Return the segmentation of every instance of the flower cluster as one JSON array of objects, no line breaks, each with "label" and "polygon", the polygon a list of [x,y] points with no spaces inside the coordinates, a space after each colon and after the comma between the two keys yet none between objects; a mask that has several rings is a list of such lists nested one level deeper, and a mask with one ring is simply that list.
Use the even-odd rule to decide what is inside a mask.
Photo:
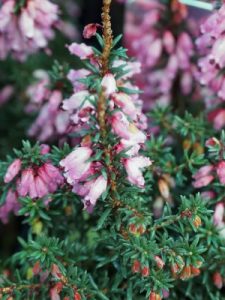
[{"label": "flower cluster", "polygon": [[200,69],[199,71],[198,78],[199,82],[208,89],[206,98],[204,96],[206,106],[209,110],[208,118],[210,123],[213,123],[214,129],[220,130],[225,124],[225,110],[223,105],[225,98],[225,80],[224,71],[225,63],[224,56],[225,42],[224,27],[225,5],[223,4],[221,8],[208,17],[205,21],[201,26],[201,36],[197,39],[196,43],[200,53],[201,57],[198,64]]},{"label": "flower cluster", "polygon": [[63,99],[63,95],[62,90],[56,88],[52,90],[50,88],[50,84],[51,84],[49,76],[47,72],[42,70],[37,70],[34,74],[35,82],[28,87],[26,92],[29,102],[26,107],[26,112],[30,114],[38,112],[38,115],[35,120],[31,125],[28,131],[28,135],[32,137],[36,137],[38,141],[44,142],[58,138],[58,139],[67,132],[69,124],[69,114],[61,109]]},{"label": "flower cluster", "polygon": [[58,21],[58,6],[52,3],[48,0],[44,0],[40,1],[36,0],[21,1],[9,0],[3,0],[3,3],[0,9],[0,59],[5,59],[10,52],[16,59],[23,60],[29,55],[41,48],[46,48],[48,44],[48,41],[54,37],[53,25]]},{"label": "flower cluster", "polygon": [[15,214],[18,210],[19,205],[18,198],[21,197],[29,197],[34,200],[45,197],[54,192],[64,183],[64,179],[59,169],[53,165],[51,161],[43,158],[49,153],[49,147],[44,144],[40,146],[39,158],[34,162],[24,162],[23,158],[18,158],[13,161],[8,167],[4,177],[4,183],[10,185],[10,188],[7,193],[5,203],[0,209],[1,221],[6,222],[8,218],[8,214],[13,210]]},{"label": "flower cluster", "polygon": [[132,55],[138,58],[143,65],[142,74],[137,76],[137,82],[144,92],[146,103],[152,106],[155,102],[168,105],[173,97],[173,91],[179,89],[183,95],[188,95],[195,89],[194,76],[196,72],[196,67],[193,63],[193,58],[195,54],[195,47],[193,41],[194,32],[192,28],[188,22],[187,17],[187,8],[177,0],[169,1],[164,4],[154,0],[140,0],[131,5],[126,18],[125,39],[126,45]]},{"label": "flower cluster", "polygon": [[[101,57],[90,47],[85,44],[72,43],[68,48],[70,53],[77,56],[86,63],[87,69],[71,70],[68,76],[74,87],[74,94],[69,98],[64,100],[62,108],[69,113],[71,125],[74,133],[84,132],[80,145],[73,150],[60,164],[64,169],[64,174],[69,184],[73,186],[73,191],[82,197],[85,208],[90,212],[92,211],[98,198],[106,191],[109,179],[106,174],[100,174],[105,165],[104,159],[95,159],[98,153],[102,153],[102,142],[96,142],[95,138],[100,125],[99,120],[103,113],[103,121],[107,127],[108,135],[112,135],[114,140],[112,149],[108,153],[111,159],[122,152],[126,153],[126,157],[121,157],[121,162],[126,169],[128,181],[133,184],[141,188],[144,188],[144,178],[142,174],[142,169],[151,165],[151,161],[138,153],[146,141],[146,135],[143,131],[146,127],[146,118],[141,112],[142,102],[139,98],[137,87],[132,84],[130,79],[135,73],[141,71],[137,63],[129,62],[127,67],[127,72],[121,72],[125,62],[120,58],[114,59],[109,71],[101,77]],[[86,26],[84,32],[84,36],[88,38],[95,35],[99,24],[91,24]],[[102,97],[106,99],[106,106],[107,116],[101,110],[99,103]],[[125,91],[126,89],[134,92],[128,95]]]}]

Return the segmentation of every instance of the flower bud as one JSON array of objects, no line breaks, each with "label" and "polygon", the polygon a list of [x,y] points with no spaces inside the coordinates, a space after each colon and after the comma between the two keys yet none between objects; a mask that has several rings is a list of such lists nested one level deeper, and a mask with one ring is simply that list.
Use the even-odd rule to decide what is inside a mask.
[{"label": "flower bud", "polygon": [[197,228],[202,225],[202,223],[201,219],[197,214],[194,218],[193,223],[193,225]]},{"label": "flower bud", "polygon": [[81,300],[82,299],[81,296],[78,292],[75,292],[74,296],[74,300]]},{"label": "flower bud", "polygon": [[168,199],[170,195],[170,192],[168,184],[165,180],[161,178],[161,179],[158,180],[158,186],[160,193],[161,194],[163,198]]},{"label": "flower bud", "polygon": [[87,39],[89,39],[94,36],[96,35],[97,29],[99,26],[100,28],[100,25],[95,23],[93,23],[86,25],[84,28],[83,33],[83,37]]},{"label": "flower bud", "polygon": [[153,292],[151,292],[149,299],[150,300],[161,300],[161,296],[157,293]]},{"label": "flower bud", "polygon": [[223,286],[223,279],[220,273],[219,272],[215,272],[213,275],[213,282],[215,286],[219,289],[221,289]]},{"label": "flower bud", "polygon": [[137,233],[137,229],[136,225],[132,223],[132,224],[129,225],[129,232],[133,234],[136,234]]},{"label": "flower bud", "polygon": [[199,155],[204,153],[204,149],[201,145],[200,143],[194,143],[193,148],[197,153],[198,155],[199,153]]},{"label": "flower bud", "polygon": [[164,265],[165,265],[165,263],[159,256],[155,256],[155,260],[156,264],[159,269],[163,269]]},{"label": "flower bud", "polygon": [[191,266],[191,273],[193,276],[197,276],[200,275],[201,272],[200,269],[193,266]]},{"label": "flower bud", "polygon": [[132,272],[135,273],[139,273],[141,269],[141,265],[139,261],[137,260],[136,259],[133,263],[132,268]]},{"label": "flower bud", "polygon": [[180,269],[177,263],[173,263],[175,264],[172,264],[171,269],[171,271],[173,275],[177,275],[177,272],[178,274]]},{"label": "flower bud", "polygon": [[137,229],[137,231],[139,235],[143,235],[145,233],[146,229],[143,225],[139,225]]},{"label": "flower bud", "polygon": [[183,270],[180,276],[180,279],[185,280],[190,278],[191,276],[191,267],[189,266],[185,266],[183,269]]},{"label": "flower bud", "polygon": [[189,139],[185,139],[183,142],[183,149],[185,150],[189,150],[191,147],[191,141]]},{"label": "flower bud", "polygon": [[149,267],[145,266],[144,266],[141,271],[142,276],[145,277],[149,276],[150,272],[150,271]]}]

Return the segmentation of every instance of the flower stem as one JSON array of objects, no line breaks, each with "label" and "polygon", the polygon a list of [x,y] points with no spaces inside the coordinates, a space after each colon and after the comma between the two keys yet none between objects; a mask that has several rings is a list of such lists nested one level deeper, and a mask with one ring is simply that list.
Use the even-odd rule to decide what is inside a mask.
[{"label": "flower stem", "polygon": [[109,59],[111,48],[112,48],[113,36],[111,23],[110,10],[112,0],[103,0],[102,17],[103,33],[104,47],[101,59],[101,63],[102,73],[103,77],[108,71],[109,63]]}]

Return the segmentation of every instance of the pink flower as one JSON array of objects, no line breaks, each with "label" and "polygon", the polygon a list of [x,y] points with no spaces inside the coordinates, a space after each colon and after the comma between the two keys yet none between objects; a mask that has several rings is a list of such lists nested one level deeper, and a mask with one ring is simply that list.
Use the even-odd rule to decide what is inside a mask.
[{"label": "pink flower", "polygon": [[219,10],[215,10],[213,14],[202,24],[201,29],[202,37],[198,38],[196,42],[202,57],[199,61],[200,72],[198,76],[200,83],[207,86],[211,91],[217,94],[217,96],[223,100],[225,99],[225,77],[223,72],[225,65],[225,58],[224,54],[225,46],[224,23],[224,10],[225,6],[224,3]]},{"label": "pink flower", "polygon": [[[50,193],[54,193],[60,185],[62,185],[64,181],[63,177],[60,172],[58,168],[53,165],[49,162],[46,162],[45,164],[38,168],[38,177],[41,178],[37,180],[36,183],[37,188],[40,190],[41,188],[45,189],[45,186],[47,189],[47,193],[45,193],[46,196],[46,194]],[[39,185],[38,187],[37,185],[38,183]]]},{"label": "pink flower", "polygon": [[58,19],[58,6],[52,3],[48,0],[29,0],[15,13],[17,1],[13,0],[8,1],[4,1],[0,9],[0,42],[6,46],[0,48],[0,56],[3,60],[8,54],[12,52],[13,56],[19,60],[23,60],[30,54],[34,53],[40,48],[45,48],[47,45],[49,40],[54,37],[53,27]]},{"label": "pink flower", "polygon": [[78,92],[78,91],[86,89],[86,86],[82,83],[79,80],[86,77],[92,73],[88,70],[85,69],[73,70],[74,69],[70,70],[67,76],[67,77],[71,82],[74,88],[74,92]]},{"label": "pink flower", "polygon": [[48,87],[50,83],[50,80],[48,75],[46,71],[40,70],[36,70],[34,73],[34,75],[35,83],[29,86],[26,91],[26,95],[30,98],[31,102],[26,109],[28,112],[34,109],[34,107],[41,104],[46,100],[48,100],[49,96],[50,96],[50,92]]},{"label": "pink flower", "polygon": [[163,37],[163,44],[167,52],[171,54],[172,53],[174,52],[175,48],[175,39],[173,35],[170,31],[168,31],[168,30],[164,32]]},{"label": "pink flower", "polygon": [[98,27],[101,27],[101,25],[95,23],[91,23],[91,24],[86,25],[83,31],[83,34],[84,38],[89,39],[94,36],[95,36],[97,31]]},{"label": "pink flower", "polygon": [[103,78],[101,84],[102,87],[106,95],[108,96],[112,94],[117,91],[117,87],[115,78],[113,74],[109,73],[107,73]]},{"label": "pink flower", "polygon": [[122,112],[117,112],[113,114],[112,119],[112,126],[113,130],[119,137],[128,141],[130,145],[134,145],[142,143],[142,144],[146,141],[146,137],[144,133],[136,127],[134,123],[130,123],[126,117]]},{"label": "pink flower", "polygon": [[22,171],[21,179],[18,180],[17,185],[17,189],[19,196],[23,197],[28,196],[33,199],[37,198],[41,198],[48,195],[50,193],[54,193],[58,188],[64,181],[63,177],[57,167],[53,166],[50,162],[45,162],[42,166],[38,167],[36,166],[33,170],[31,167]]},{"label": "pink flower", "polygon": [[154,257],[157,267],[158,266],[159,269],[163,269],[163,268],[165,264],[165,263],[162,259],[161,257],[157,256]]},{"label": "pink flower", "polygon": [[7,193],[5,202],[0,208],[0,220],[5,224],[7,223],[9,218],[9,214],[12,212],[14,212],[14,214],[17,214],[20,206],[18,200],[17,201],[17,196],[16,192],[15,192],[11,189],[9,189]]},{"label": "pink flower", "polygon": [[224,210],[225,212],[224,204],[220,202],[221,203],[217,203],[215,209],[213,217],[214,225],[219,226],[221,226],[222,223],[223,227],[225,225],[223,220],[224,218]]},{"label": "pink flower", "polygon": [[73,110],[77,109],[82,106],[83,108],[83,106],[87,107],[88,106],[93,107],[93,106],[88,100],[88,95],[90,98],[90,95],[88,91],[86,90],[78,92],[74,94],[73,94],[70,98],[63,101],[63,106],[61,107],[65,110]]},{"label": "pink flower", "polygon": [[22,163],[20,159],[16,159],[16,161],[15,159],[8,168],[4,178],[4,182],[7,183],[11,182],[18,174],[19,173],[21,169],[21,165]]},{"label": "pink flower", "polygon": [[[90,214],[93,210],[93,208],[96,204],[96,202],[106,190],[107,186],[107,180],[101,175],[96,179],[88,182],[83,185],[86,186],[85,194],[84,191],[82,195],[85,198],[82,200],[84,204],[84,207]],[[76,191],[76,187],[75,189],[72,191]]]},{"label": "pink flower", "polygon": [[128,115],[134,120],[138,119],[137,118],[137,113],[138,115],[137,109],[135,106],[134,102],[133,102],[131,97],[128,95],[122,92],[118,92],[120,93],[116,93],[112,94],[112,99],[116,105],[120,107],[123,111],[124,113]]},{"label": "pink flower", "polygon": [[66,178],[68,183],[73,185],[76,182],[88,175],[88,171],[90,171],[91,164],[92,163],[87,160],[91,157],[92,151],[90,148],[86,147],[78,147],[73,151],[64,159],[59,164],[63,167],[65,171],[64,175]]},{"label": "pink flower", "polygon": [[69,50],[71,54],[78,56],[81,60],[84,60],[89,58],[94,55],[93,49],[92,48],[88,46],[83,43],[79,44],[74,42],[69,46],[68,47]]},{"label": "pink flower", "polygon": [[132,184],[136,185],[141,188],[143,188],[145,183],[144,178],[142,174],[141,169],[145,168],[151,165],[152,163],[149,158],[147,158],[143,156],[136,156],[138,157],[129,158],[125,160],[124,164],[126,171],[128,175],[128,179]]},{"label": "pink flower", "polygon": [[193,182],[193,186],[196,188],[200,188],[208,185],[214,180],[214,176],[210,173],[214,170],[214,166],[210,165],[206,165],[208,166],[201,167],[195,175],[193,175],[193,178],[196,180]]},{"label": "pink flower", "polygon": [[73,188],[73,192],[81,196],[82,197],[82,201],[84,204],[84,208],[90,213],[92,213],[93,209],[96,204],[96,202],[106,190],[107,186],[107,181],[102,175],[94,179],[81,184],[77,183],[74,184]]},{"label": "pink flower", "polygon": [[30,168],[23,170],[21,175],[21,179],[19,180],[17,185],[17,189],[19,196],[23,197],[27,196],[31,189],[31,192],[34,188],[35,189],[34,177],[33,170]]},{"label": "pink flower", "polygon": [[221,163],[220,161],[216,167],[216,171],[219,178],[219,180],[221,184],[225,184],[225,161],[221,161]]},{"label": "pink flower", "polygon": [[209,122],[211,122],[213,123],[213,127],[217,130],[221,130],[225,125],[225,109],[219,108],[217,109],[216,109],[212,111],[208,114],[208,118]]},{"label": "pink flower", "polygon": [[7,85],[1,89],[0,92],[0,106],[4,104],[9,100],[12,95],[14,91],[14,87],[11,85]]}]

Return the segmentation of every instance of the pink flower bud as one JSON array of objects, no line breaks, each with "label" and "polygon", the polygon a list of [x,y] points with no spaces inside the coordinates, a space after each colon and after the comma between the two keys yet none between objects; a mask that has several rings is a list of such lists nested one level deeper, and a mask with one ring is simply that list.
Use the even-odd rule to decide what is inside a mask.
[{"label": "pink flower bud", "polygon": [[21,169],[21,160],[19,159],[14,160],[13,162],[8,168],[4,178],[4,182],[7,183],[11,182],[20,171]]},{"label": "pink flower bud", "polygon": [[215,286],[219,289],[221,289],[223,286],[223,279],[220,273],[219,272],[215,272],[213,275],[213,282]]},{"label": "pink flower bud", "polygon": [[102,27],[101,26],[100,24],[92,23],[90,24],[89,24],[84,27],[83,34],[84,38],[89,39],[94,36],[95,36],[97,31],[98,27]]},{"label": "pink flower bud", "polygon": [[163,269],[163,268],[165,264],[165,262],[158,256],[153,257],[155,258],[155,261],[159,269]]}]

